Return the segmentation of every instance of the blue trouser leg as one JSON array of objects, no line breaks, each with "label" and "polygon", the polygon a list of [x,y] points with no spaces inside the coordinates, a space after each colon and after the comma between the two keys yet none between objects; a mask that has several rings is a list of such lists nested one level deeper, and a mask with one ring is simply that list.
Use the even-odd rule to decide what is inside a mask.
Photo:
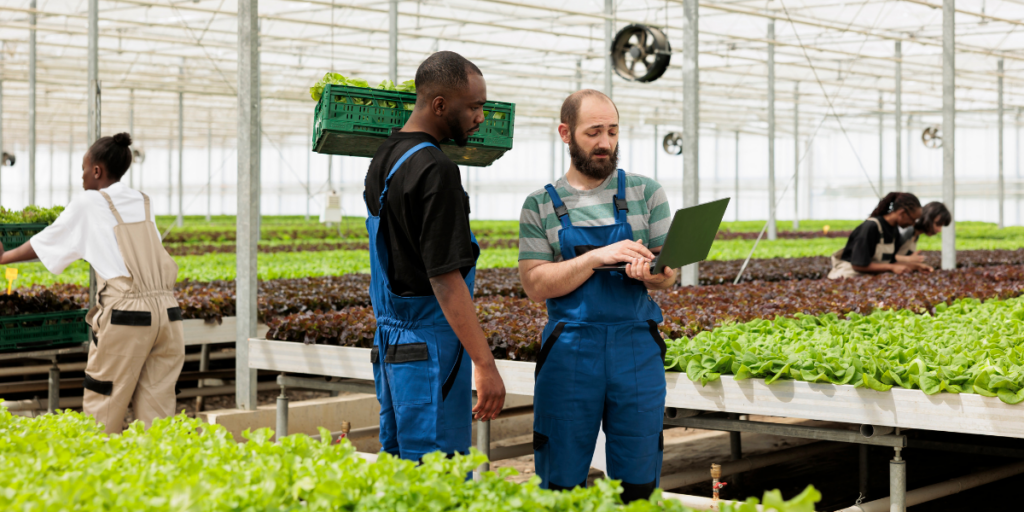
[{"label": "blue trouser leg", "polygon": [[383,369],[383,362],[386,346],[382,344],[386,338],[385,328],[380,328],[375,337],[376,359],[373,363],[373,370],[376,396],[380,405],[380,427],[379,438],[382,451],[399,457],[398,433],[394,407],[391,400],[391,393],[387,373]]},{"label": "blue trouser leg", "polygon": [[607,439],[606,450],[609,478],[622,480],[624,502],[648,498],[659,483],[663,456],[663,419],[666,388],[662,349],[647,323],[619,325],[609,328],[607,349],[608,373],[607,396],[604,427]]},{"label": "blue trouser leg", "polygon": [[585,484],[595,446],[604,405],[604,348],[605,338],[602,327],[574,324],[566,324],[557,338],[550,336],[554,326],[549,326],[545,333],[545,344],[554,343],[537,374],[534,407],[534,443],[536,471],[542,480],[542,488],[563,489]]},{"label": "blue trouser leg", "polygon": [[[470,364],[468,356],[463,356],[458,373],[453,376],[452,372],[459,353],[459,341],[448,326],[425,329],[400,329],[394,337],[397,353],[411,355],[404,358],[396,356],[397,361],[383,360],[380,382],[388,384],[383,389],[388,396],[378,395],[382,408],[381,439],[384,444],[385,406],[389,405],[389,419],[394,425],[395,451],[386,450],[408,460],[419,460],[428,453],[439,451],[450,454],[456,452],[467,453],[470,443],[472,422],[471,413]],[[453,379],[446,398],[442,390],[450,375]]]}]

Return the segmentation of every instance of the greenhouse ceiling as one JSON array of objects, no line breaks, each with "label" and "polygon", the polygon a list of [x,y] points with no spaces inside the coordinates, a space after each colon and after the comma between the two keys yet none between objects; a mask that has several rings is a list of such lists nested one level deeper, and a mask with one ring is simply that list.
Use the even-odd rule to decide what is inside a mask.
[{"label": "greenhouse ceiling", "polygon": [[[774,43],[776,118],[780,137],[793,133],[794,100],[799,101],[800,131],[809,135],[827,118],[838,118],[847,129],[877,131],[879,112],[892,127],[898,64],[902,64],[902,114],[938,121],[942,102],[942,14],[940,0],[870,1],[811,0],[737,1],[699,3],[700,122],[702,129],[766,133],[769,101],[769,47]],[[609,17],[604,0],[401,0],[398,6],[398,78],[409,79],[424,56],[439,49],[457,51],[474,61],[486,75],[489,99],[516,103],[519,126],[551,127],[564,97],[578,87],[605,88],[606,20],[612,19],[613,33],[632,23],[662,28],[675,54],[664,76],[650,83],[631,82],[613,75],[613,94],[626,125],[682,125],[682,0],[618,0]],[[129,128],[129,113],[133,110],[136,139],[164,141],[177,136],[178,92],[183,94],[186,145],[205,146],[209,129],[216,144],[232,145],[236,132],[236,4],[229,0],[99,0],[99,74],[102,83],[102,133]],[[382,0],[259,1],[263,131],[271,141],[303,140],[310,135],[314,103],[307,89],[328,70],[377,82],[389,77],[389,3]],[[9,0],[0,5],[4,145],[27,142],[30,29],[34,12],[37,44],[37,143],[85,141],[88,8],[87,0]],[[1024,101],[1024,0],[958,1],[956,23],[957,110],[978,114],[958,117],[958,126],[990,126],[995,123],[999,59],[1004,60],[1006,121],[1013,124]],[[896,44],[901,44],[902,58],[896,58]],[[774,39],[768,38],[770,24],[774,24]]]}]

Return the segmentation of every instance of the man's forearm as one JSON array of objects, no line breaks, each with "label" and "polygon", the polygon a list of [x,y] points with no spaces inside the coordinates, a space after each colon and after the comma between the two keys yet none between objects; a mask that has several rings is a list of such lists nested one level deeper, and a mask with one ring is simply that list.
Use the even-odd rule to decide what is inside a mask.
[{"label": "man's forearm", "polygon": [[585,255],[555,263],[545,263],[534,266],[524,271],[521,263],[521,281],[528,296],[535,301],[541,301],[564,296],[576,290],[594,274],[593,268],[598,265],[594,263]]},{"label": "man's forearm", "polygon": [[37,256],[31,244],[31,240],[16,248],[9,251],[4,251],[0,257],[0,264],[9,264],[36,259]]},{"label": "man's forearm", "polygon": [[893,271],[896,266],[895,264],[885,263],[877,263],[873,262],[866,266],[852,266],[857,272],[866,273],[873,273],[871,274],[889,272]]},{"label": "man's forearm", "polygon": [[494,366],[494,360],[477,317],[475,307],[465,282],[460,271],[456,270],[430,279],[434,293],[448,322],[475,365],[480,366]]}]

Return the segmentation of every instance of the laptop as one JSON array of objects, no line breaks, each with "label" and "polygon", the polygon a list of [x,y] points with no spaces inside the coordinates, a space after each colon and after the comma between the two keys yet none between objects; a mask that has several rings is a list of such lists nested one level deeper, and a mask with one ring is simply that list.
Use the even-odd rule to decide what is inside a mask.
[{"label": "laptop", "polygon": [[[725,198],[678,210],[674,215],[665,241],[660,252],[652,263],[651,274],[658,274],[666,267],[677,268],[704,260],[707,256],[713,243],[731,198]],[[595,267],[595,271],[624,271],[627,263]]]}]

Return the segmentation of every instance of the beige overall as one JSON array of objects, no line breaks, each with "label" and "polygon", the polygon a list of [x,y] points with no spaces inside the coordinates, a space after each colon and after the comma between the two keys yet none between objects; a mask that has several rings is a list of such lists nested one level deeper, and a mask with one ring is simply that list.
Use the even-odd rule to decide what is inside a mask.
[{"label": "beige overall", "polygon": [[[855,270],[850,262],[841,259],[844,249],[840,249],[831,256],[832,269],[828,275],[828,279],[839,279],[867,275]],[[877,245],[871,263],[887,263],[883,260],[884,254],[895,254],[895,241],[890,243],[885,243],[884,238],[884,233],[880,222],[875,218],[870,218],[866,221],[871,221],[875,223],[881,237],[880,241]],[[913,238],[902,247],[905,247],[914,240]]]},{"label": "beige overall", "polygon": [[88,355],[83,403],[84,412],[93,415],[97,422],[104,425],[108,434],[121,432],[128,404],[132,404],[135,416],[149,427],[153,419],[173,415],[176,402],[175,385],[183,365],[185,352],[181,310],[172,292],[178,271],[176,264],[163,247],[150,217],[150,199],[143,194],[145,205],[145,221],[125,224],[107,193],[99,191],[107,201],[116,220],[115,235],[130,276],[98,281],[97,305],[89,312],[87,319],[95,333]]}]

